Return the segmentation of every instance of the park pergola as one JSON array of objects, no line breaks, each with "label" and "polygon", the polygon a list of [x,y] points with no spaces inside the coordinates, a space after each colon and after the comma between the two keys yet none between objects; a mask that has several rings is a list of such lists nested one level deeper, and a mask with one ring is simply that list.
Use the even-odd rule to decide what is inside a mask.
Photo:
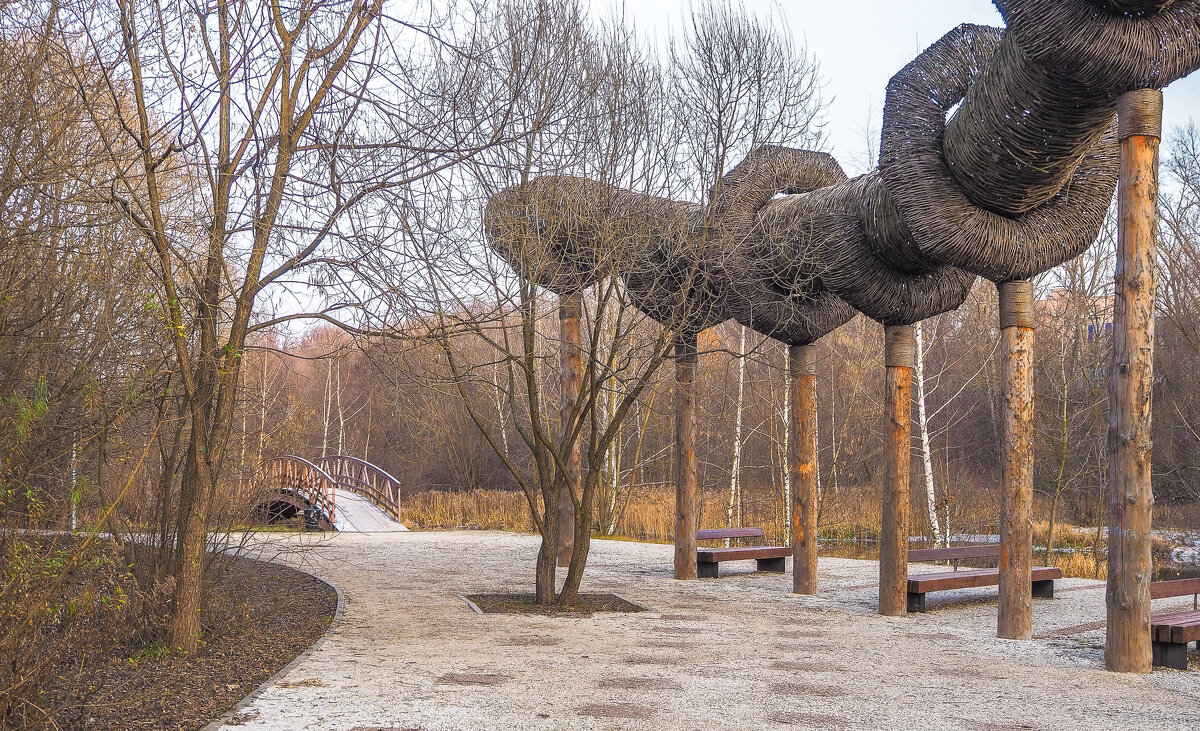
[{"label": "park pergola", "polygon": [[[1029,279],[1079,255],[1095,240],[1116,187],[1119,215],[1110,409],[1110,503],[1106,662],[1111,670],[1146,673],[1151,669],[1150,608],[1151,553],[1150,414],[1153,354],[1157,170],[1163,87],[1200,66],[1200,0],[995,0],[1007,28],[960,25],[895,74],[888,86],[878,170],[850,180],[827,154],[771,147],[756,149],[715,186],[707,206],[653,198],[581,178],[545,177],[494,195],[484,216],[491,244],[520,274],[560,295],[565,409],[568,414],[579,391],[580,292],[606,276],[620,276],[633,304],[676,334],[677,426],[675,577],[696,578],[695,370],[698,332],[730,318],[788,345],[792,408],[788,442],[793,504],[794,592],[816,593],[816,448],[813,343],[860,312],[885,326],[887,456],[880,563],[879,611],[887,616],[905,614],[912,374],[914,365],[913,323],[960,306],[978,276],[996,283],[1000,302],[1004,448],[998,636],[1017,639],[1031,638],[1033,341],[1033,292]],[[578,495],[578,447],[568,481]]]}]

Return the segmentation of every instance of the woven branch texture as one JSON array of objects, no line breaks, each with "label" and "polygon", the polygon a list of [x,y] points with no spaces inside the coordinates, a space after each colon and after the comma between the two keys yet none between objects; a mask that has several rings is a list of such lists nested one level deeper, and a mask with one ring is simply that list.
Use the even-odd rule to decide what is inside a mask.
[{"label": "woven branch texture", "polygon": [[579,291],[608,276],[620,277],[634,305],[667,327],[687,336],[730,318],[791,345],[808,344],[850,319],[857,310],[885,325],[906,325],[960,306],[977,276],[998,282],[1026,279],[1079,255],[1095,240],[1116,186],[1118,163],[1115,123],[1116,98],[1131,90],[1162,87],[1200,67],[1200,0],[995,0],[1007,28],[964,25],[952,30],[891,78],[887,92],[878,169],[849,181],[832,156],[821,153],[768,146],[756,149],[717,183],[705,205],[655,198],[582,178],[546,177],[495,194],[484,213],[490,245],[523,276],[562,295]]}]

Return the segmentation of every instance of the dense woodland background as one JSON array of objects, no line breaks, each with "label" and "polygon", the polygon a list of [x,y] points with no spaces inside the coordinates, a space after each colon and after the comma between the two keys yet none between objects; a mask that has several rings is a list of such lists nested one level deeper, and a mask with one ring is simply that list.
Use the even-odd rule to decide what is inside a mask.
[{"label": "dense woodland background", "polygon": [[[663,188],[702,196],[702,185],[771,133],[820,145],[820,101],[817,63],[735,10],[711,11],[708,33],[760,33],[765,50],[785,53],[808,93],[794,109],[776,109],[765,95],[733,101],[774,115],[773,127],[740,130],[741,138],[709,141],[723,153],[702,159],[694,148],[666,151],[668,132],[649,133],[662,120],[625,118],[627,110],[595,108],[597,89],[569,88],[568,73],[552,74],[540,61],[623,51],[627,58],[604,61],[631,78],[638,94],[668,94],[651,72],[704,78],[704,27],[658,61],[618,28],[591,29],[577,8],[533,4],[475,19],[476,40],[512,33],[522,12],[541,23],[522,40],[544,55],[524,73],[553,90],[510,87],[506,103],[560,115],[509,135],[495,134],[472,153],[490,163],[453,210],[405,211],[456,184],[444,176],[337,220],[358,243],[340,242],[287,286],[292,293],[259,303],[240,361],[221,478],[224,497],[245,488],[263,458],[345,453],[370,460],[400,478],[415,506],[433,506],[432,493],[516,490],[517,482],[470,413],[486,421],[515,465],[528,460],[513,424],[530,418],[504,372],[513,355],[468,328],[450,339],[430,337],[434,315],[407,290],[421,287],[422,270],[450,261],[396,222],[361,219],[407,217],[443,237],[456,225],[457,267],[477,266],[487,274],[438,304],[440,310],[514,333],[520,328],[510,300],[485,290],[514,279],[502,262],[487,261],[478,221],[489,178],[508,160],[518,179],[545,170],[599,170],[616,149],[613,130],[578,132],[564,145],[570,112],[601,114],[628,139],[625,159],[649,152],[671,167]],[[95,107],[134,95],[128,88],[88,95],[112,80],[82,52],[66,58],[47,16],[31,13],[2,40],[4,166],[1,206],[3,296],[0,300],[0,368],[3,510],[5,524],[60,528],[75,520],[131,529],[167,525],[189,429],[179,397],[177,358],[167,343],[161,278],[137,218],[111,190],[124,158],[95,127],[119,121]],[[1038,281],[1036,483],[1040,518],[1099,527],[1104,507],[1113,227],[1108,225],[1090,253]],[[963,308],[922,323],[923,349],[913,466],[913,533],[995,533],[999,477],[996,294],[981,282]],[[785,347],[729,322],[702,334],[699,379],[701,479],[704,523],[764,522],[785,539]],[[1200,453],[1200,134],[1191,128],[1170,131],[1164,143],[1154,457],[1158,520],[1180,527],[1198,514]],[[819,342],[818,378],[823,529],[868,533],[876,524],[881,470],[881,328],[860,318]],[[627,419],[604,465],[597,532],[613,533],[632,505],[648,511],[647,495],[672,490],[671,370],[661,367]],[[553,401],[557,358],[555,297],[543,292],[534,312],[542,386]],[[204,196],[192,165],[178,165],[169,177],[178,226],[203,226]],[[290,317],[306,286],[326,296],[319,315],[349,309],[344,296],[353,290],[363,317],[298,326]],[[458,515],[415,512],[415,522],[488,523],[464,507]],[[644,159],[609,173],[634,182],[650,180]],[[645,514],[632,534],[665,540],[668,515],[657,530]],[[357,275],[353,287],[337,288],[335,264]],[[245,266],[232,234],[225,267]],[[674,131],[697,111],[680,101]],[[446,366],[446,344],[466,371],[456,374]],[[478,130],[491,110],[464,110]],[[185,298],[196,294],[185,272],[180,277]],[[503,85],[480,74],[477,87]],[[736,115],[716,103],[706,113]],[[382,276],[359,272],[380,262]],[[301,198],[344,193],[326,188]],[[186,245],[174,253],[189,267]],[[696,135],[712,135],[713,118]]]},{"label": "dense woodland background", "polygon": [[[0,522],[6,528],[99,530],[152,545],[131,559],[140,592],[168,600],[170,647],[195,650],[205,549],[254,523],[257,466],[271,456],[346,454],[370,460],[402,480],[405,520],[416,527],[539,528],[558,453],[558,299],[529,284],[486,247],[481,218],[488,196],[541,175],[573,175],[676,200],[706,201],[721,175],[763,143],[822,149],[820,67],[783,24],[719,0],[695,7],[677,36],[651,43],[617,21],[599,22],[572,0],[526,0],[434,10],[418,2],[385,11],[377,0],[277,5],[251,0],[173,7],[120,0],[114,3],[0,3],[0,359]],[[1036,543],[1090,548],[1089,572],[1100,573],[1105,499],[1114,228],[1109,224],[1089,253],[1038,280],[1036,371]],[[672,375],[663,327],[637,313],[616,283],[606,280],[584,294],[588,394],[577,411],[587,476],[598,479],[592,528],[597,534],[669,541],[673,506]],[[922,323],[914,446],[911,533],[937,539],[997,531],[1000,459],[996,292],[981,282],[963,307]],[[701,333],[698,385],[702,525],[757,524],[787,541],[785,347],[729,322]],[[1196,528],[1200,515],[1200,131],[1172,129],[1164,141],[1154,427],[1155,519],[1162,528]],[[882,332],[861,316],[819,342],[817,363],[822,536],[871,540],[878,528],[882,467]],[[6,609],[30,628],[60,621],[25,581],[43,570],[16,560],[17,542],[1,541]],[[0,709],[7,715],[37,673],[37,663],[12,669]],[[4,639],[25,658],[46,657],[33,633]]]}]

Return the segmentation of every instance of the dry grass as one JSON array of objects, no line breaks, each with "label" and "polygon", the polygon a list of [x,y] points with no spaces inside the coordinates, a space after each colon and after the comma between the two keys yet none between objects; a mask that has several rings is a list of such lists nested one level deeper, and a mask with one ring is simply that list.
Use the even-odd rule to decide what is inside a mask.
[{"label": "dry grass", "polygon": [[[401,512],[401,520],[410,527],[424,529],[487,529],[534,532],[527,502],[520,492],[497,490],[475,490],[464,492],[423,492],[410,496]],[[880,496],[877,486],[861,485],[825,490],[820,510],[820,534],[823,541],[838,541],[844,546],[822,548],[823,553],[870,558],[879,534]],[[595,536],[666,544],[673,540],[675,495],[670,485],[641,488],[630,498],[611,535],[603,525]],[[1074,525],[1059,519],[1054,526],[1054,550],[1047,563],[1060,568],[1067,577],[1102,578],[1106,575],[1105,544],[1101,538],[1098,546],[1095,527]],[[951,518],[953,533],[998,533],[998,506],[991,491],[969,488],[961,490]],[[785,542],[784,508],[781,498],[772,490],[758,489],[745,491],[741,524],[763,527],[765,542]],[[700,494],[700,529],[725,527],[727,492],[713,488]],[[1034,521],[1035,563],[1042,563],[1049,524],[1045,519]],[[915,500],[911,512],[911,534],[928,534],[927,517]],[[1197,512],[1188,506],[1176,506],[1169,517],[1179,521]],[[1155,537],[1155,556],[1170,554],[1170,546],[1163,539]],[[1047,506],[1037,504],[1035,514]]]},{"label": "dry grass", "polygon": [[[462,492],[430,492],[417,493],[408,498],[400,513],[400,521],[412,528],[431,529],[488,529],[533,532],[534,526],[530,518],[528,503],[522,493],[509,491],[480,489]],[[666,488],[656,487],[640,490],[630,498],[612,537],[651,542],[669,542],[673,539],[674,491]],[[758,505],[748,502],[743,512],[744,523],[751,525],[762,525],[770,540],[781,529],[769,515],[769,505]],[[702,509],[701,528],[724,527],[725,515],[718,502],[718,508]],[[712,503],[719,500],[714,493],[701,502]]]},{"label": "dry grass", "polygon": [[1098,538],[1095,528],[1055,522],[1054,530],[1053,551],[1046,560],[1044,552],[1050,523],[1046,520],[1038,520],[1033,523],[1034,560],[1038,564],[1044,564],[1060,568],[1066,577],[1098,579],[1107,575],[1107,561],[1098,557],[1097,551],[1103,552],[1106,548],[1106,543],[1102,537]]},{"label": "dry grass", "polygon": [[1169,503],[1160,503],[1155,505],[1153,517],[1155,528],[1184,531],[1195,531],[1200,525],[1200,500]]},{"label": "dry grass", "polygon": [[400,512],[400,521],[411,528],[436,529],[489,529],[522,532],[534,532],[534,526],[530,517],[528,502],[522,493],[498,490],[472,490],[464,492],[446,492],[430,491],[418,493],[406,498]]},{"label": "dry grass", "polygon": [[[1080,552],[1051,554],[1049,565],[1055,566],[1061,569],[1065,577],[1100,579],[1107,576],[1107,563],[1105,559],[1098,559],[1093,552],[1078,551]],[[1035,564],[1040,554],[1035,549]]]}]

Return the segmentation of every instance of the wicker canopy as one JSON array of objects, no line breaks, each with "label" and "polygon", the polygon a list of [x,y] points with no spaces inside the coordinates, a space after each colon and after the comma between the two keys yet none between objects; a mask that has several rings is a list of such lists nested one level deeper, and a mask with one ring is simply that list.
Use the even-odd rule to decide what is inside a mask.
[{"label": "wicker canopy", "polygon": [[1118,160],[1114,124],[1117,96],[1137,88],[1160,88],[1200,66],[1200,0],[995,0],[1008,28],[962,25],[941,38],[891,79],[887,91],[879,169],[850,181],[828,154],[774,147],[758,148],[720,180],[705,206],[650,197],[581,178],[547,177],[496,194],[487,207],[484,224],[492,247],[523,276],[560,294],[575,292],[609,276],[621,277],[633,302],[647,314],[681,333],[693,333],[730,318],[791,345],[808,344],[848,320],[857,310],[886,325],[907,325],[961,305],[977,276],[998,282],[1028,278],[1075,257],[1095,240],[1116,186]]}]

